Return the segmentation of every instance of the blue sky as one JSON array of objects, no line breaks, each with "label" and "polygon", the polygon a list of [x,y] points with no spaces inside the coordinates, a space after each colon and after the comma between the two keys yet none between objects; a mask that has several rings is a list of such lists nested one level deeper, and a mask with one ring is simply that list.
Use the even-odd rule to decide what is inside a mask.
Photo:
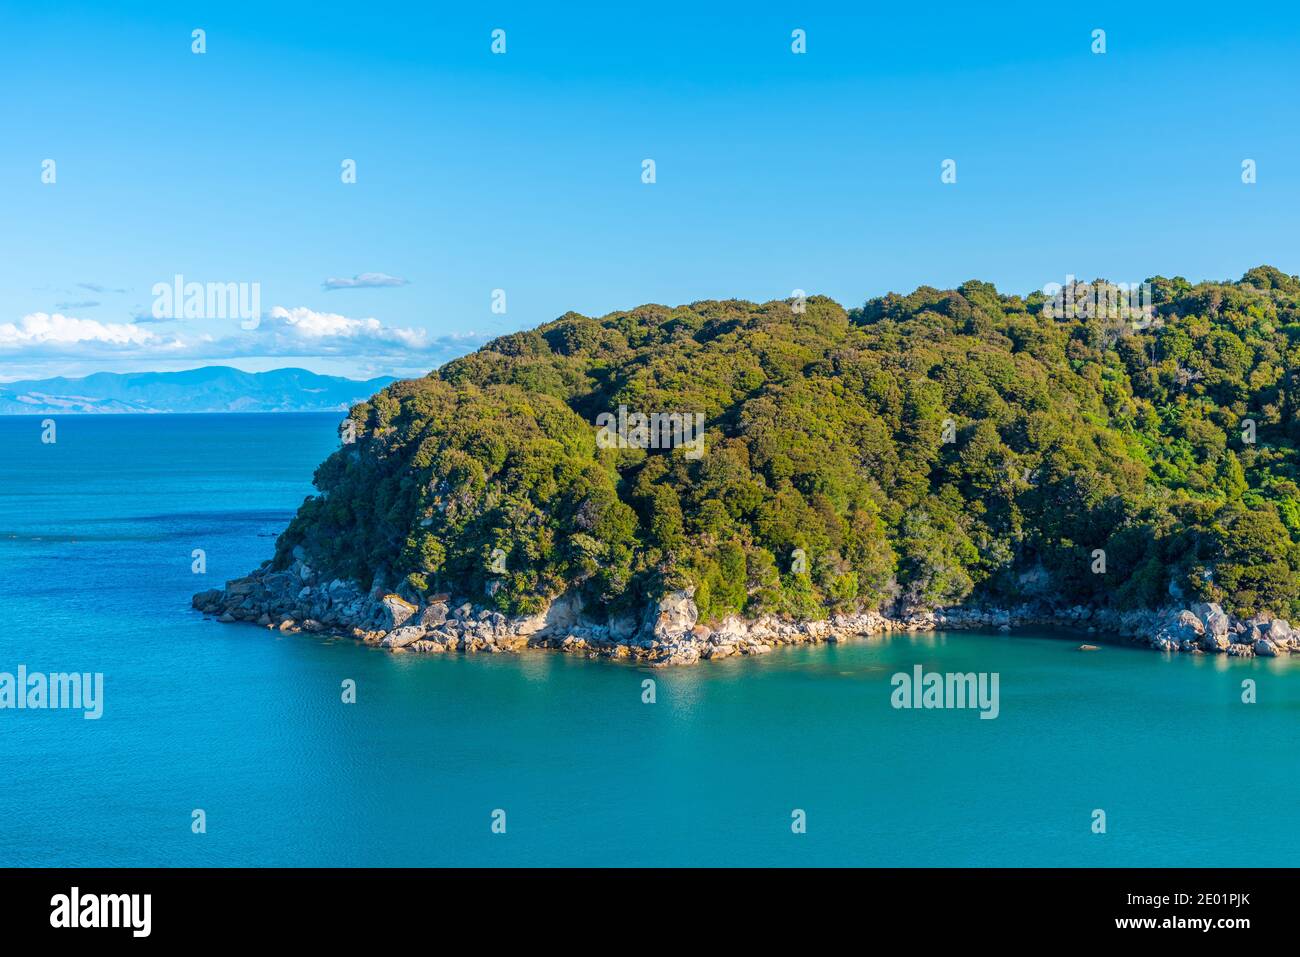
[{"label": "blue sky", "polygon": [[[594,315],[647,302],[674,304],[709,298],[777,299],[799,288],[855,306],[871,295],[980,278],[1019,293],[1074,275],[1132,282],[1156,274],[1229,279],[1264,261],[1300,273],[1299,11],[1286,5],[1086,4],[962,5],[648,4],[543,10],[530,5],[443,9],[427,4],[61,4],[53,11],[6,0],[0,10],[0,270],[0,378],[231,364],[252,370],[294,365],[349,375],[418,374],[494,335],[548,321],[571,309]],[[193,282],[258,282],[264,321],[252,332],[230,319],[153,320],[151,287],[178,274]],[[391,285],[326,286],[373,273]],[[491,30],[506,30],[506,54],[491,54]],[[790,52],[793,29],[807,31],[807,54]],[[956,159],[957,183],[941,183],[940,163]],[[206,30],[207,53],[191,53],[192,29]],[[340,182],[342,160],[356,160],[357,183]],[[1241,183],[1242,160],[1256,160],[1258,182]],[[491,312],[492,290],[506,290],[506,315]],[[1106,53],[1091,53],[1093,29],[1106,30]],[[644,158],[656,161],[656,183],[641,183]],[[56,160],[56,183],[41,182],[43,160]]]}]

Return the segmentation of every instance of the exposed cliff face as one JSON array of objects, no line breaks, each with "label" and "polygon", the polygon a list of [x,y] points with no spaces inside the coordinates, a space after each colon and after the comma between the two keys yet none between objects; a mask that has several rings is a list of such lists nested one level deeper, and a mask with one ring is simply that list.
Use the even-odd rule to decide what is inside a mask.
[{"label": "exposed cliff face", "polygon": [[899,631],[984,629],[1039,625],[1107,633],[1166,652],[1219,653],[1244,657],[1300,653],[1300,639],[1285,620],[1260,616],[1247,622],[1230,617],[1216,604],[1196,604],[1192,608],[1120,613],[1081,607],[1053,611],[1041,603],[1009,609],[956,608],[922,612],[896,619],[872,612],[801,621],[765,616],[750,620],[731,615],[710,627],[699,622],[699,613],[690,590],[675,591],[648,604],[640,618],[628,613],[596,620],[588,616],[578,593],[565,594],[537,614],[514,617],[464,601],[453,606],[449,596],[437,595],[417,606],[377,586],[366,594],[355,583],[339,580],[322,581],[310,567],[297,560],[288,570],[274,571],[266,567],[245,578],[194,596],[193,607],[224,622],[245,621],[284,631],[344,634],[395,652],[518,652],[528,648],[546,648],[601,657],[634,659],[655,665],[689,664],[739,655],[763,655],[779,645],[832,642]]}]

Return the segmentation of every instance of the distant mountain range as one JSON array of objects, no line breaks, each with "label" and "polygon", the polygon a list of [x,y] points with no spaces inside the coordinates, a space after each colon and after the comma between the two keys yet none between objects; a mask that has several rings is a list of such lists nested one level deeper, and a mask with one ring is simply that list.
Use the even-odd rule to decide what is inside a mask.
[{"label": "distant mountain range", "polygon": [[396,381],[395,377],[385,376],[363,381],[318,374],[297,367],[250,374],[230,367],[214,366],[178,372],[99,373],[84,377],[0,382],[0,414],[259,412],[340,411]]}]

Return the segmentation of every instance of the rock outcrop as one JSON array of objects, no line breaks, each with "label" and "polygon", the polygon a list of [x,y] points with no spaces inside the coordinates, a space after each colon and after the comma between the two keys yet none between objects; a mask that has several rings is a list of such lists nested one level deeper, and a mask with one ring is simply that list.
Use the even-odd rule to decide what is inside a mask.
[{"label": "rock outcrop", "polygon": [[444,594],[413,601],[378,586],[365,593],[356,583],[341,579],[324,580],[299,556],[287,570],[277,571],[265,566],[246,577],[193,596],[192,607],[222,622],[249,622],[285,632],[322,632],[349,636],[397,653],[516,652],[530,647],[549,648],[590,656],[630,659],[654,665],[673,665],[765,654],[777,646],[826,642],[897,632],[977,629],[1008,630],[1014,627],[1043,626],[1106,634],[1167,652],[1225,654],[1232,657],[1275,656],[1300,651],[1300,637],[1285,620],[1260,615],[1247,621],[1232,618],[1218,604],[1194,604],[1190,607],[1120,612],[1086,607],[1054,608],[1039,600],[1014,608],[909,609],[890,617],[874,612],[836,616],[826,620],[796,621],[766,615],[752,621],[733,616],[711,624],[701,623],[692,589],[670,592],[637,615],[624,611],[600,620],[588,612],[577,593],[559,596],[538,615],[511,617]]}]

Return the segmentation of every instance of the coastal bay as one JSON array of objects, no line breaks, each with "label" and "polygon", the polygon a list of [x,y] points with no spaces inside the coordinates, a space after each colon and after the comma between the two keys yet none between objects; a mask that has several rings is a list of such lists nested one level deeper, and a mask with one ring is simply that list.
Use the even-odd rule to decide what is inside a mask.
[{"label": "coastal bay", "polygon": [[[1153,653],[1091,636],[1099,651],[1082,653],[1078,635],[1041,629],[902,632],[880,639],[775,649],[689,668],[658,669],[573,655],[398,655],[348,639],[204,621],[189,596],[257,568],[310,488],[311,469],[337,444],[338,415],[60,417],[58,445],[42,446],[35,418],[0,418],[0,609],[0,670],[104,673],[103,717],[86,722],[77,711],[3,711],[0,864],[478,864],[1283,865],[1297,858],[1300,840],[1262,809],[1298,786],[1300,767],[1288,748],[1300,708],[1296,659]],[[892,676],[920,665],[927,672],[997,672],[1001,699],[997,720],[981,720],[975,710],[896,710],[890,702]],[[206,549],[207,574],[192,572],[194,548]],[[191,813],[206,810],[207,833],[191,832]],[[1096,808],[1108,814],[1105,835],[1090,829]],[[356,704],[341,703],[340,685],[355,681]],[[492,833],[492,811],[506,811],[506,833]],[[795,809],[806,811],[807,832],[790,830]],[[1256,703],[1243,703],[1243,681],[1256,683]],[[645,680],[655,681],[655,704],[643,703]]]}]

